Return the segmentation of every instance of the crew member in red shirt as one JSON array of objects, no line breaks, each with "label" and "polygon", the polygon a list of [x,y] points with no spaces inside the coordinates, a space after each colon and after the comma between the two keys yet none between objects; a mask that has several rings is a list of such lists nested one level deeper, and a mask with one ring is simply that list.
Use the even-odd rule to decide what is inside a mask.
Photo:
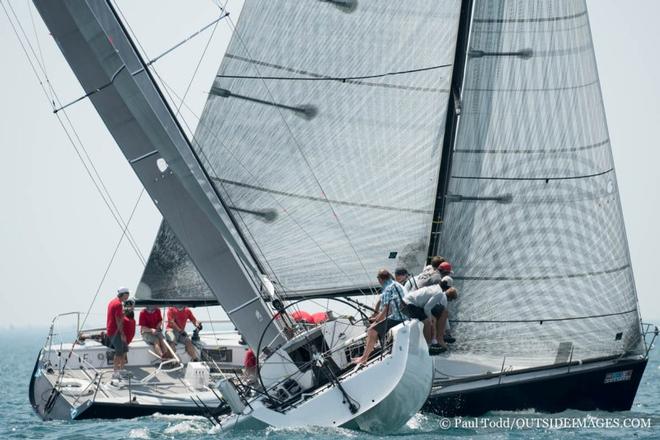
[{"label": "crew member in red shirt", "polygon": [[127,344],[126,352],[124,355],[124,364],[127,364],[128,361],[127,356],[129,349],[128,347],[132,341],[135,335],[136,326],[136,322],[134,318],[134,310],[132,304],[125,306],[132,300],[128,300],[125,304],[123,322],[123,332],[126,339],[126,346]]},{"label": "crew member in red shirt", "polygon": [[161,358],[167,358],[171,357],[168,349],[165,340],[162,330],[162,316],[161,311],[159,308],[152,305],[147,305],[146,308],[141,311],[139,317],[139,322],[142,339],[147,343],[153,346],[156,354]]},{"label": "crew member in red shirt", "polygon": [[120,377],[119,370],[123,369],[125,362],[125,354],[127,351],[127,344],[123,329],[123,320],[124,316],[123,309],[123,302],[127,300],[129,296],[129,290],[124,287],[118,288],[117,297],[110,301],[107,308],[107,335],[110,340],[111,346],[115,351],[113,361],[113,378],[116,379]]},{"label": "crew member in red shirt", "polygon": [[246,383],[249,385],[255,384],[257,377],[257,361],[256,356],[254,352],[251,348],[248,348],[245,354],[244,361],[244,372]]},{"label": "crew member in red shirt", "polygon": [[187,306],[180,309],[174,306],[169,306],[167,313],[167,324],[166,337],[171,346],[173,351],[175,352],[177,342],[183,343],[188,354],[193,362],[197,362],[199,358],[190,338],[185,331],[185,327],[189,319],[194,324],[197,329],[201,330],[202,327],[201,322],[196,319],[192,312]]}]

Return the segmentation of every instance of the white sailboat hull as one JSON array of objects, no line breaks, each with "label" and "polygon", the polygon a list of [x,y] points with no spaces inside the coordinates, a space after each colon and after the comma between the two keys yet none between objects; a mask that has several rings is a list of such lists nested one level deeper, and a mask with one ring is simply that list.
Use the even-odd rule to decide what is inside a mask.
[{"label": "white sailboat hull", "polygon": [[329,385],[317,391],[306,400],[292,406],[285,411],[278,411],[267,407],[262,397],[254,401],[240,414],[229,415],[222,421],[223,429],[238,428],[256,428],[265,426],[284,427],[314,426],[333,427],[344,427],[378,433],[395,431],[402,427],[425,403],[431,388],[433,376],[433,365],[422,332],[422,326],[416,319],[400,325],[392,330],[394,339],[391,352],[379,359],[373,360],[364,367],[345,374],[339,378],[341,385],[356,405],[357,411],[352,413],[345,398],[338,386]]}]

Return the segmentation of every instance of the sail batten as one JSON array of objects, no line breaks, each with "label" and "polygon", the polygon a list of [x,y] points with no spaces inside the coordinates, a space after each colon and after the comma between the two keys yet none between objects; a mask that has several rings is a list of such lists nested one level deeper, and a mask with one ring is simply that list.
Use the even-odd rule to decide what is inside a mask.
[{"label": "sail batten", "polygon": [[[558,352],[570,344],[572,359],[588,359],[639,351],[641,346],[637,300],[594,54],[584,0],[496,0],[475,1],[469,51],[481,56],[467,56],[461,108],[446,194],[438,252],[452,261],[460,297],[451,312],[458,341],[454,350],[477,355],[506,357],[508,364],[530,366],[552,364]],[[525,48],[526,56],[514,56]]]}]

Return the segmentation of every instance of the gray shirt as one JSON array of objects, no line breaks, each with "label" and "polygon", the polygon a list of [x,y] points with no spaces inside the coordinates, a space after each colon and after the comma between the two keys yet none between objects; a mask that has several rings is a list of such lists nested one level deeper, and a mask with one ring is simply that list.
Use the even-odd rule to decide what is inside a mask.
[{"label": "gray shirt", "polygon": [[439,271],[435,270],[430,274],[430,275],[419,280],[418,284],[420,288],[423,287],[434,285],[440,285],[443,276]]}]

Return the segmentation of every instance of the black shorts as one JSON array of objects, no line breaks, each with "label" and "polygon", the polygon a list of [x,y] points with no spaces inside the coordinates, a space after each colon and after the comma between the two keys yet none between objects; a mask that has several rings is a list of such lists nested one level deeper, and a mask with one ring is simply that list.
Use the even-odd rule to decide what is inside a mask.
[{"label": "black shorts", "polygon": [[386,318],[386,319],[376,324],[373,328],[378,334],[382,338],[389,330],[404,321],[402,321]]},{"label": "black shorts", "polygon": [[445,309],[445,307],[441,304],[436,304],[431,310],[431,315],[436,318],[439,319]]},{"label": "black shorts", "polygon": [[121,335],[119,331],[111,337],[111,346],[115,351],[115,355],[118,356],[122,355],[128,352],[128,345],[121,339]]},{"label": "black shorts", "polygon": [[413,304],[405,304],[401,311],[408,316],[413,319],[417,319],[423,321],[427,319],[426,313],[425,313],[424,309]]}]

